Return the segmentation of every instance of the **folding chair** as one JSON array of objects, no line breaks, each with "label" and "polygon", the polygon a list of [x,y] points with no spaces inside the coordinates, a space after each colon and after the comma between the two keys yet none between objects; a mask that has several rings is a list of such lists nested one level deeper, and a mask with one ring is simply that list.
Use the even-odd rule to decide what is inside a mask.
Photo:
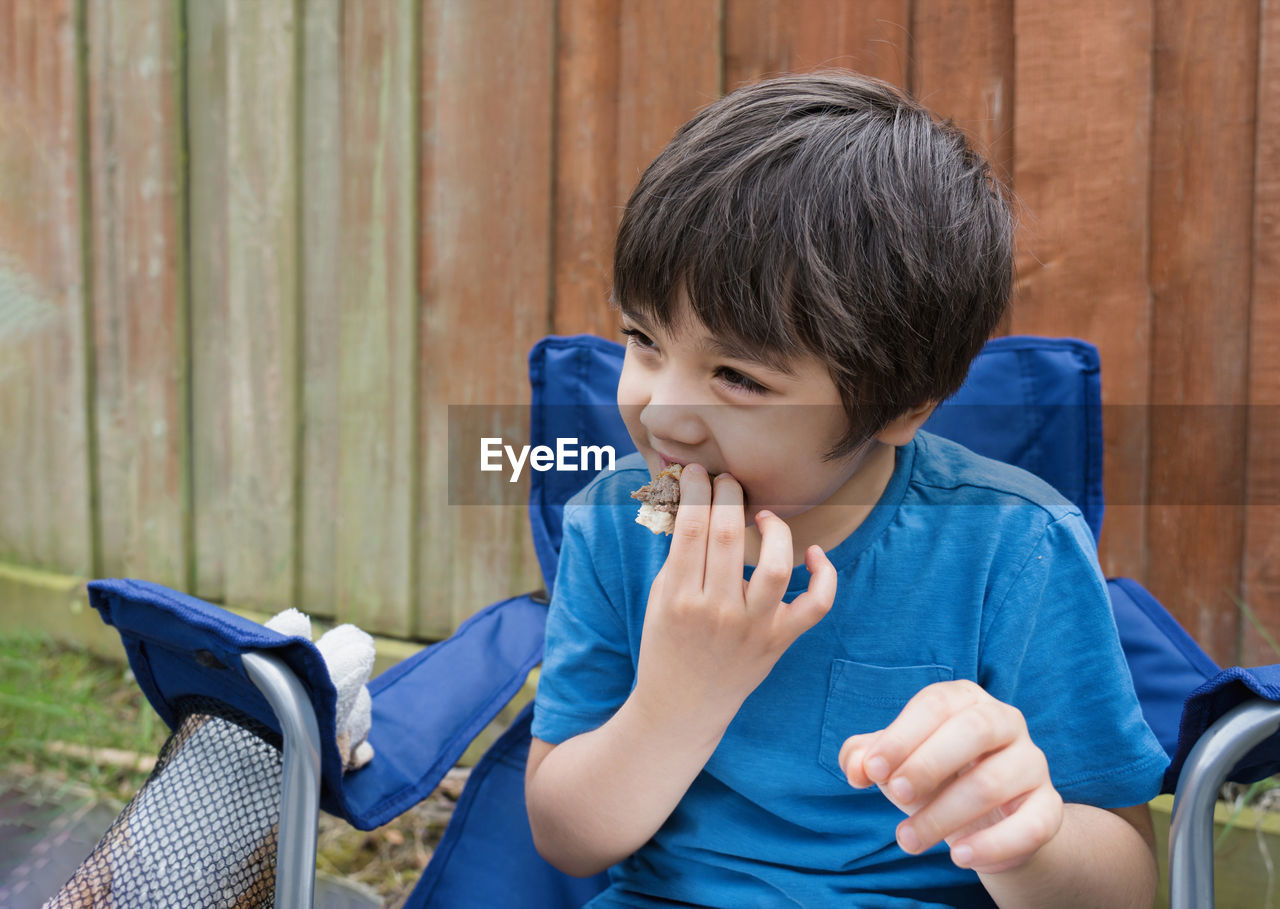
[{"label": "folding chair", "polygon": [[[252,895],[244,881],[273,873],[275,906],[302,907],[311,905],[318,806],[364,830],[384,824],[429,794],[473,739],[511,698],[540,659],[548,593],[540,591],[493,604],[469,620],[449,639],[426,649],[372,680],[374,762],[344,776],[335,743],[335,692],[318,652],[307,640],[288,638],[192,597],[138,580],[103,580],[90,585],[91,604],[118,630],[141,689],[178,739],[191,724],[215,724],[284,751],[274,770],[281,791],[270,796],[280,819],[273,864],[264,864],[262,849],[230,887]],[[1131,579],[1108,581],[1115,616],[1146,718],[1171,758],[1164,791],[1177,791],[1170,845],[1172,907],[1179,909],[1213,904],[1212,813],[1217,791],[1226,779],[1249,782],[1280,771],[1280,666],[1221,671],[1146,591]],[[1101,404],[1098,355],[1093,346],[1077,340],[1011,337],[992,340],[975,362],[963,390],[937,410],[926,429],[1038,474],[1078,505],[1097,538],[1103,518]],[[531,706],[527,706],[472,771],[445,835],[406,906],[552,909],[579,906],[605,886],[605,876],[572,879],[546,864],[534,851],[523,800],[523,771],[530,735]],[[612,445],[620,456],[632,448],[613,401],[623,348],[594,336],[544,338],[530,354],[531,444],[553,444],[557,437],[576,437],[581,444]],[[547,590],[553,590],[564,502],[588,480],[582,473],[533,473],[528,515]],[[134,801],[167,803],[165,769],[183,765],[180,742]],[[199,850],[201,835],[184,836],[184,827],[204,824],[173,818],[181,848]],[[127,826],[146,808],[131,805],[116,823]],[[181,905],[201,905],[196,897],[185,896]]]}]

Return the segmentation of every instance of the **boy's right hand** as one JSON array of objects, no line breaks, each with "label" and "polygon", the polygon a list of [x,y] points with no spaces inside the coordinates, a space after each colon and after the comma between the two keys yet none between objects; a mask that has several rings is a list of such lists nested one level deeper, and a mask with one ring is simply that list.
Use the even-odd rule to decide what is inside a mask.
[{"label": "boy's right hand", "polygon": [[763,510],[754,519],[761,536],[760,558],[749,582],[744,580],[745,514],[742,487],[729,474],[719,474],[712,485],[704,468],[692,463],[681,472],[681,498],[669,554],[651,587],[639,651],[635,697],[652,708],[659,723],[686,722],[693,728],[715,724],[721,734],[748,695],[764,680],[784,651],[804,632],[815,625],[830,610],[837,589],[837,573],[820,546],[809,546],[804,563],[812,575],[807,590],[789,604],[782,601],[791,576],[793,551],[790,528],[780,517]]}]

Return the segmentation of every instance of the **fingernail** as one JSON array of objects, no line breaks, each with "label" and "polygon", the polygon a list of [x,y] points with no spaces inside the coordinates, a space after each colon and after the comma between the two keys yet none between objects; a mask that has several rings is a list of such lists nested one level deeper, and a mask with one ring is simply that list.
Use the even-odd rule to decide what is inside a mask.
[{"label": "fingernail", "polygon": [[897,835],[897,840],[903,851],[913,854],[920,850],[920,842],[918,838],[910,824],[904,824],[898,828]]},{"label": "fingernail", "polygon": [[[862,753],[862,749],[854,749],[845,760],[840,761],[842,768],[861,767]],[[857,789],[865,788],[858,783],[855,782],[846,768],[845,774],[851,786]]]},{"label": "fingernail", "polygon": [[951,856],[954,864],[965,869],[972,864],[973,856],[973,849],[968,845],[958,845],[951,850]]},{"label": "fingernail", "polygon": [[773,513],[766,509],[762,509],[756,513],[756,519],[760,521],[764,520],[768,518],[773,517]]},{"label": "fingernail", "polygon": [[887,760],[880,756],[875,756],[866,762],[864,768],[868,777],[878,784],[889,778],[890,768]]},{"label": "fingernail", "polygon": [[889,790],[891,795],[895,801],[902,805],[909,805],[913,803],[915,799],[914,788],[907,779],[899,777],[893,780],[889,785]]}]

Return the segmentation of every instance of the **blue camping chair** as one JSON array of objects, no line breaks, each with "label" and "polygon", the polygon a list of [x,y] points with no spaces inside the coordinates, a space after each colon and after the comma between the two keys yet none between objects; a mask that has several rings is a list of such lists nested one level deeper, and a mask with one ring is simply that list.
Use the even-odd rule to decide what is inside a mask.
[{"label": "blue camping chair", "polygon": [[[121,635],[137,681],[161,717],[177,730],[194,704],[222,703],[223,713],[283,747],[283,772],[275,866],[275,906],[311,906],[318,807],[367,830],[384,824],[428,795],[473,739],[514,695],[540,660],[548,594],[543,590],[493,604],[469,620],[452,636],[372,680],[374,762],[344,777],[334,741],[335,692],[317,649],[301,638],[288,638],[184,594],[136,580],[103,580],[90,585],[90,602]],[[1280,771],[1280,666],[1221,671],[1148,593],[1131,579],[1109,580],[1116,620],[1147,720],[1171,758],[1164,791],[1177,791],[1170,845],[1172,906],[1178,909],[1213,905],[1212,812],[1217,790],[1226,779],[1248,782]],[[925,428],[1038,474],[1079,505],[1096,538],[1103,519],[1101,404],[1098,352],[1086,342],[1009,336],[988,342],[961,391],[937,411]],[[473,769],[446,833],[407,907],[578,907],[604,886],[605,878],[572,879],[548,865],[534,850],[524,809],[523,772],[530,735],[531,706],[527,706]],[[632,448],[613,401],[623,348],[597,337],[547,337],[530,353],[531,445],[573,436],[583,444],[613,445],[620,456]],[[533,473],[529,512],[536,549],[548,591],[553,589],[564,502],[586,482],[582,473]]]}]

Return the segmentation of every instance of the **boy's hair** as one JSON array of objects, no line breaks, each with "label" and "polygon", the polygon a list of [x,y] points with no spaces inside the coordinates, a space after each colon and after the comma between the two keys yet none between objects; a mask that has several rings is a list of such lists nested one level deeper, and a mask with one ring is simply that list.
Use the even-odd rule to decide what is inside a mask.
[{"label": "boy's hair", "polygon": [[1014,221],[999,182],[959,129],[937,119],[908,95],[887,83],[850,73],[823,72],[768,80],[740,88],[708,106],[682,127],[642,175],[622,217],[614,250],[614,301],[669,329],[679,317],[681,290],[710,334],[781,365],[798,354],[812,354],[827,364],[851,424],[829,457],[846,456],[896,417],[917,406],[942,400],[960,388],[970,363],[997,326],[1012,290]]}]

